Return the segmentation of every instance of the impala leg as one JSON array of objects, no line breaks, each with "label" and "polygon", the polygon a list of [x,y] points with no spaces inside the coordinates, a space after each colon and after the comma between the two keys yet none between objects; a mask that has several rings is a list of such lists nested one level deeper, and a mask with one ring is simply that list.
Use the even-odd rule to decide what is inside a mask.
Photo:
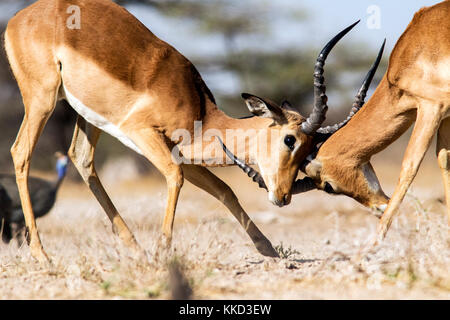
[{"label": "impala leg", "polygon": [[134,236],[122,218],[107,194],[99,179],[94,166],[95,149],[101,132],[101,130],[85,121],[81,116],[78,116],[72,142],[69,151],[69,155],[72,161],[85,182],[100,204],[106,213],[113,226],[113,230],[126,245],[139,252],[140,250]]},{"label": "impala leg", "polygon": [[450,118],[447,118],[442,121],[438,131],[437,139],[436,154],[438,159],[438,163],[441,170],[444,186],[446,200],[448,220],[448,224],[450,225],[450,171],[449,173],[450,165]]},{"label": "impala leg", "polygon": [[407,147],[402,164],[399,180],[393,195],[386,209],[381,218],[377,232],[377,236],[372,245],[374,246],[379,242],[383,240],[392,222],[393,218],[399,207],[406,193],[416,174],[426,152],[431,143],[433,137],[439,126],[442,115],[441,110],[434,105],[423,103],[417,112],[417,117],[415,126]]},{"label": "impala leg", "polygon": [[164,137],[162,134],[153,129],[143,129],[136,132],[132,132],[129,136],[138,146],[146,158],[155,165],[155,166],[164,176],[166,180],[168,191],[166,208],[162,227],[162,231],[167,241],[168,246],[171,242],[176,207],[181,189],[184,181],[182,168],[172,161],[172,155]]},{"label": "impala leg", "polygon": [[224,204],[243,227],[255,245],[256,249],[264,256],[277,257],[279,256],[268,239],[263,234],[249,217],[239,203],[236,196],[230,187],[206,168],[194,165],[183,165],[183,172],[186,179],[196,186],[207,192]]},{"label": "impala leg", "polygon": [[[25,115],[16,140],[11,149],[11,153],[13,158],[15,169],[17,185],[19,192],[27,230],[27,241],[29,245],[32,256],[41,262],[47,262],[49,260],[42,246],[36,225],[35,218],[29,193],[28,180],[31,159],[33,151],[47,121],[55,107],[57,86],[52,89],[29,91],[22,90],[22,92],[25,108]],[[23,93],[28,92],[34,96],[30,97]],[[39,88],[38,84],[34,85]]]}]

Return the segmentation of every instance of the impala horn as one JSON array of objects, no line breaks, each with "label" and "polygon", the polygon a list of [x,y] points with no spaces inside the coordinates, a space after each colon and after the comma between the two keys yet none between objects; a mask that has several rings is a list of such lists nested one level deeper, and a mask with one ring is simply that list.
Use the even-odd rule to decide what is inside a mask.
[{"label": "impala horn", "polygon": [[[322,141],[323,141],[348,123],[353,116],[361,109],[364,104],[366,96],[368,90],[381,60],[385,45],[385,39],[380,49],[376,60],[367,74],[360,89],[357,94],[350,113],[348,117],[341,123],[323,128],[319,128],[325,119],[325,115],[328,108],[327,103],[326,88],[324,84],[323,69],[327,56],[336,43],[360,21],[358,21],[353,24],[342,31],[331,40],[322,50],[316,62],[314,76],[314,107],[312,112],[306,121],[302,123],[302,130],[305,134],[314,135]],[[262,177],[257,171],[246,165],[244,161],[239,160],[234,154],[229,151],[220,138],[218,138],[224,151],[230,159],[252,178],[262,188],[267,189]],[[295,194],[306,192],[318,188],[311,177],[305,177],[302,179],[296,180],[292,187],[292,193]]]},{"label": "impala horn", "polygon": [[[351,110],[347,118],[340,123],[332,126],[328,126],[324,128],[318,128],[316,136],[316,141],[320,143],[326,141],[329,137],[348,123],[352,118],[363,106],[366,96],[368,90],[381,60],[386,41],[385,39],[378,53],[376,60],[367,74],[360,89],[357,94]],[[296,194],[306,192],[316,188],[312,178],[306,177],[295,181],[292,188],[292,194]],[[314,158],[318,151],[319,147],[316,145],[313,151],[300,166],[301,171],[305,172],[305,168],[312,158]]]},{"label": "impala horn", "polygon": [[296,180],[292,186],[291,193],[293,194],[297,194],[306,192],[317,189],[317,187],[312,178],[308,177],[304,177],[303,179]]},{"label": "impala horn", "polygon": [[328,109],[327,103],[326,88],[323,75],[325,62],[329,53],[339,40],[349,32],[354,26],[360,22],[360,19],[342,31],[327,43],[320,53],[317,59],[314,70],[314,106],[312,112],[305,122],[301,123],[301,128],[304,133],[308,135],[313,136],[320,127],[323,122],[324,122],[326,113]]},{"label": "impala horn", "polygon": [[352,108],[348,116],[345,120],[338,124],[331,126],[324,127],[317,130],[317,133],[327,135],[327,137],[331,136],[334,133],[346,125],[357,112],[361,109],[364,104],[367,92],[369,88],[374,76],[376,72],[382,57],[386,41],[385,39],[378,53],[376,60],[367,74],[360,89],[355,97],[355,100],[352,106]]},{"label": "impala horn", "polygon": [[259,187],[264,189],[267,190],[267,187],[262,177],[259,172],[258,172],[249,166],[244,163],[246,162],[239,159],[230,151],[228,149],[219,137],[216,136],[223,149],[226,154],[233,162],[236,165],[244,171],[254,182],[258,183]]}]

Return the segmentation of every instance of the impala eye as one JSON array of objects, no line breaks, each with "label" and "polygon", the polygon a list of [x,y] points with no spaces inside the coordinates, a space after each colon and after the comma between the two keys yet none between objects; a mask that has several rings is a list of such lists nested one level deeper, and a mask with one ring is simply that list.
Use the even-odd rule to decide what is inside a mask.
[{"label": "impala eye", "polygon": [[330,194],[334,194],[336,193],[331,185],[332,184],[330,184],[327,182],[326,181],[324,191]]},{"label": "impala eye", "polygon": [[295,142],[296,144],[296,139],[295,137],[291,135],[287,135],[284,140],[284,142],[289,148],[289,149],[293,150],[294,148]]}]

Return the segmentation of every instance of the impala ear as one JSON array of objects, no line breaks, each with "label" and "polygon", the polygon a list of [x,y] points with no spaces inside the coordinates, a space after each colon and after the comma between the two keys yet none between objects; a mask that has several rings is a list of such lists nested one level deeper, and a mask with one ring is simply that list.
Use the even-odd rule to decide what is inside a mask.
[{"label": "impala ear", "polygon": [[294,112],[299,114],[298,110],[291,105],[289,101],[285,100],[281,103],[281,108],[284,110]]},{"label": "impala ear", "polygon": [[247,93],[242,93],[242,98],[244,99],[247,106],[250,112],[256,116],[266,118],[270,118],[277,122],[283,122],[284,117],[282,109],[274,104],[264,100],[264,99],[258,97]]},{"label": "impala ear", "polygon": [[281,103],[281,108],[286,109],[293,109],[293,108],[289,101],[285,100]]}]

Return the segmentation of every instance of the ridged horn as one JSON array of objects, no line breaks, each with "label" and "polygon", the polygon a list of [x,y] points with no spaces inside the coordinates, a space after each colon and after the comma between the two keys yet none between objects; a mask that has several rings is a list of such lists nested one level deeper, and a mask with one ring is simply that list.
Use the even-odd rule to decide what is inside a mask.
[{"label": "ridged horn", "polygon": [[351,30],[354,26],[360,22],[360,19],[342,31],[327,43],[320,53],[315,64],[314,75],[314,106],[312,112],[305,122],[302,123],[301,128],[304,133],[311,136],[314,135],[324,121],[326,113],[328,109],[327,103],[326,88],[323,75],[325,62],[328,55],[337,42]]},{"label": "ridged horn", "polygon": [[346,125],[357,112],[361,109],[364,104],[367,92],[369,88],[374,76],[376,72],[382,57],[386,41],[385,39],[378,53],[376,60],[367,74],[360,89],[355,97],[355,100],[352,106],[352,108],[348,116],[345,120],[338,124],[331,126],[324,127],[317,130],[317,133],[323,134],[330,135],[334,133]]},{"label": "ridged horn", "polygon": [[239,159],[230,151],[228,149],[219,137],[217,137],[223,149],[226,154],[233,162],[236,165],[244,171],[254,182],[258,183],[259,187],[264,189],[267,190],[267,187],[262,177],[259,172],[258,172],[249,166],[245,164],[245,162]]},{"label": "ridged horn", "polygon": [[313,180],[309,177],[305,177],[302,179],[296,180],[293,185],[291,191],[292,194],[297,194],[307,192],[312,190],[317,189],[316,185]]}]

